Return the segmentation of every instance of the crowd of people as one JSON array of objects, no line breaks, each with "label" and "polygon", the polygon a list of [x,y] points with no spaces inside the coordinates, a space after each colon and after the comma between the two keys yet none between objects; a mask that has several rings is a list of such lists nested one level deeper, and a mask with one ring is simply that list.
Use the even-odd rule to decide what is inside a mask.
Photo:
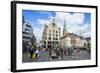
[{"label": "crowd of people", "polygon": [[72,56],[74,51],[75,51],[79,52],[80,50],[81,49],[70,47],[72,48],[65,48],[65,49],[60,47],[58,48],[48,48],[34,47],[30,47],[26,49],[29,49],[27,50],[28,54],[28,57],[31,59],[33,59],[37,61],[37,60],[39,56],[40,51],[43,51],[48,52],[49,57],[47,58],[51,59],[55,59],[55,58],[59,59],[63,59],[65,55],[66,56]]},{"label": "crowd of people", "polygon": [[[53,58],[57,58],[62,59],[63,57],[69,55],[67,56],[71,56],[73,52],[73,50],[75,49],[71,48],[66,49],[60,48],[53,49],[49,48],[49,57]],[[54,56],[54,54],[55,54],[55,55]]]},{"label": "crowd of people", "polygon": [[33,59],[35,59],[37,62],[37,58],[39,57],[39,49],[36,47],[27,47],[27,52],[28,58]]}]

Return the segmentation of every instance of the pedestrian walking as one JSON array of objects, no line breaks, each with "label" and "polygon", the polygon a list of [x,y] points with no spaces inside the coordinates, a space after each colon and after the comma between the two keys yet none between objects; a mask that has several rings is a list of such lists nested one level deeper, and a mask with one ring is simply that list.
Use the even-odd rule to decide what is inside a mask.
[{"label": "pedestrian walking", "polygon": [[57,56],[60,60],[60,50],[58,49],[57,48],[56,53]]},{"label": "pedestrian walking", "polygon": [[68,51],[68,55],[71,56],[71,48],[69,48]]},{"label": "pedestrian walking", "polygon": [[69,52],[69,47],[68,50],[68,57],[70,55]]},{"label": "pedestrian walking", "polygon": [[49,55],[49,59],[51,56],[51,48],[48,49]]},{"label": "pedestrian walking", "polygon": [[33,57],[33,49],[31,47],[30,52],[30,59],[34,58]]},{"label": "pedestrian walking", "polygon": [[39,56],[39,50],[37,48],[35,53],[36,55],[36,62]]},{"label": "pedestrian walking", "polygon": [[63,57],[63,49],[61,47],[60,51],[60,55],[62,59]]},{"label": "pedestrian walking", "polygon": [[73,48],[74,47],[70,48],[70,55],[74,54],[73,53]]},{"label": "pedestrian walking", "polygon": [[67,55],[67,51],[68,50],[64,49],[64,53],[65,57]]}]

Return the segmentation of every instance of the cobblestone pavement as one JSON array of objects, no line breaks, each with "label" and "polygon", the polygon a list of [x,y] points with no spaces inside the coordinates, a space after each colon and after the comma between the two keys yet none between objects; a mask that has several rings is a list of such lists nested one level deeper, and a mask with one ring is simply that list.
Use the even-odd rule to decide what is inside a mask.
[{"label": "cobblestone pavement", "polygon": [[64,61],[77,60],[84,60],[91,59],[91,56],[89,52],[85,50],[80,50],[79,52],[73,51],[72,55],[70,56],[67,55],[62,57],[63,58],[59,58],[51,59],[49,56],[49,52],[45,51],[40,51],[39,53],[39,57],[36,59],[31,59],[29,58],[27,53],[23,54],[23,63],[28,62],[39,62],[52,61]]}]

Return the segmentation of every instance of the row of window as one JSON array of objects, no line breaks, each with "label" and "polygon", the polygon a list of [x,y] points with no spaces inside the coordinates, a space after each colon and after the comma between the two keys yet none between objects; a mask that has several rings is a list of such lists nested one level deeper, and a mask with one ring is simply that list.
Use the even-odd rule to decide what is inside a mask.
[{"label": "row of window", "polygon": [[[58,31],[53,30],[53,33],[58,33]],[[52,32],[50,29],[49,32]],[[59,31],[59,33],[60,33],[60,32]]]},{"label": "row of window", "polygon": [[[58,37],[58,34],[54,34],[52,35]],[[51,36],[51,33],[49,33],[49,36]],[[59,34],[59,36],[60,36],[60,35]]]},{"label": "row of window", "polygon": [[[50,44],[58,44],[58,41],[48,41],[47,43]],[[44,46],[46,44],[46,40],[45,42],[44,40]]]},{"label": "row of window", "polygon": [[31,31],[32,27],[32,26],[27,23],[23,25],[25,26],[23,27],[24,31]]},{"label": "row of window", "polygon": [[[60,37],[60,35],[56,34],[57,35],[53,34],[53,37]],[[49,37],[51,37],[51,33],[49,33]],[[44,36],[46,36],[45,34]]]},{"label": "row of window", "polygon": [[[52,34],[54,35],[53,36],[57,35],[58,37],[58,35],[60,32],[58,34],[58,31],[55,32],[57,33],[53,32],[54,33],[56,34]],[[49,31],[49,36],[51,36],[51,31]],[[44,31],[44,35],[47,35],[46,31],[45,33]]]},{"label": "row of window", "polygon": [[31,27],[31,25],[27,25],[26,23],[26,27],[32,28]]},{"label": "row of window", "polygon": [[27,32],[23,32],[23,34],[29,35],[31,34]]},{"label": "row of window", "polygon": [[23,36],[23,39],[31,39],[31,38],[27,36]]},{"label": "row of window", "polygon": [[30,29],[26,28],[25,27],[25,31],[30,31]]},{"label": "row of window", "polygon": [[[53,40],[58,40],[58,38],[53,38]],[[48,37],[49,40],[51,40],[51,37]],[[45,40],[47,40],[47,37],[45,37]]]}]

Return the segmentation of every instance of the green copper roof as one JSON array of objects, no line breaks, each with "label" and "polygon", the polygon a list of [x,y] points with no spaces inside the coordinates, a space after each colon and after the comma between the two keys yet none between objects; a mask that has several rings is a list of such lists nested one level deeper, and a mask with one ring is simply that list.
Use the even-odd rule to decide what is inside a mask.
[{"label": "green copper roof", "polygon": [[63,32],[67,32],[66,23],[65,19],[64,21]]}]

